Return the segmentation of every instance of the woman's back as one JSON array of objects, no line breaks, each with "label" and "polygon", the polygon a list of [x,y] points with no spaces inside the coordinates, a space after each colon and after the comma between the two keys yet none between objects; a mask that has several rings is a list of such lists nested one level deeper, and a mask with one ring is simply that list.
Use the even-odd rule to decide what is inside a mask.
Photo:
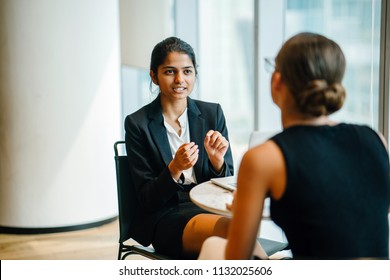
[{"label": "woman's back", "polygon": [[389,239],[388,208],[390,203],[389,160],[386,149],[378,135],[368,127],[344,124],[332,126],[293,126],[272,138],[282,151],[286,165],[286,186],[284,194],[280,200],[271,202],[271,217],[285,232],[295,258],[334,259],[369,258],[389,258]]}]

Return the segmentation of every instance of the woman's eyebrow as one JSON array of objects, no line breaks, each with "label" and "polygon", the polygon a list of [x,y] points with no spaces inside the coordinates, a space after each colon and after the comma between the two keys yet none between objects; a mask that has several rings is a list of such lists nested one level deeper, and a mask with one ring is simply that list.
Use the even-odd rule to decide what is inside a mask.
[{"label": "woman's eyebrow", "polygon": [[[166,69],[177,69],[177,67],[166,65],[168,66],[164,66],[161,68]],[[195,67],[191,66],[185,66],[180,69],[192,69]]]}]

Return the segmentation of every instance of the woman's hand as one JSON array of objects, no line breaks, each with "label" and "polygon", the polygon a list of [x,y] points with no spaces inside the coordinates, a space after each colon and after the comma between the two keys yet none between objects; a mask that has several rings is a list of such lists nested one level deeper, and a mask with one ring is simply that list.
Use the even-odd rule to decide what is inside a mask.
[{"label": "woman's hand", "polygon": [[210,161],[215,171],[218,173],[222,170],[224,163],[224,157],[229,146],[229,142],[226,139],[220,132],[212,130],[209,130],[206,135],[204,141],[204,145]]},{"label": "woman's hand", "polygon": [[198,145],[197,145],[193,142],[189,143],[187,143],[180,146],[176,152],[174,157],[172,161],[169,163],[168,167],[171,173],[172,177],[176,180],[178,180],[183,171],[188,169],[194,166],[196,163],[198,159],[199,152]]}]

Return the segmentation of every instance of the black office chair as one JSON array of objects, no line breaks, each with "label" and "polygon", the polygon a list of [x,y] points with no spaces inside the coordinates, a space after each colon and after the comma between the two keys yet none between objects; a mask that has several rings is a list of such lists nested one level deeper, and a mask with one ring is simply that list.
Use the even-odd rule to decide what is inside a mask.
[{"label": "black office chair", "polygon": [[[138,254],[150,259],[160,260],[167,259],[172,259],[167,256],[154,252],[156,251],[151,247],[147,247],[139,245],[127,245],[123,243],[130,239],[131,239],[130,229],[135,214],[136,196],[135,191],[131,185],[128,160],[126,155],[119,155],[118,145],[125,145],[125,141],[118,141],[114,143],[116,171],[117,185],[118,202],[119,214],[119,222],[120,234],[119,241],[118,260],[123,260],[128,256],[132,254]],[[264,250],[269,256],[277,252],[285,249],[288,245],[288,243],[284,243],[262,238],[257,238]]]},{"label": "black office chair", "polygon": [[118,200],[119,220],[119,224],[120,234],[119,241],[118,260],[124,260],[127,256],[135,254],[143,256],[150,259],[159,260],[170,259],[169,257],[156,253],[152,247],[147,247],[139,245],[126,245],[125,242],[132,238],[130,231],[135,213],[136,197],[135,191],[132,185],[131,185],[128,160],[126,155],[119,155],[118,149],[118,145],[124,145],[126,141],[117,141],[114,145],[116,171]]}]

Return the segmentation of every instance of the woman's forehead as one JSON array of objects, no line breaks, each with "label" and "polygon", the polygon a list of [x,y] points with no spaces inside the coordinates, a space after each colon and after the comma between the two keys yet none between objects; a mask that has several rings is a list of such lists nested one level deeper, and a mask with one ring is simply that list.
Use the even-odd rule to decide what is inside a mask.
[{"label": "woman's forehead", "polygon": [[176,68],[185,68],[194,67],[193,63],[191,59],[188,55],[184,53],[174,52],[169,52],[162,64],[161,63],[160,67],[166,67],[168,66]]}]

